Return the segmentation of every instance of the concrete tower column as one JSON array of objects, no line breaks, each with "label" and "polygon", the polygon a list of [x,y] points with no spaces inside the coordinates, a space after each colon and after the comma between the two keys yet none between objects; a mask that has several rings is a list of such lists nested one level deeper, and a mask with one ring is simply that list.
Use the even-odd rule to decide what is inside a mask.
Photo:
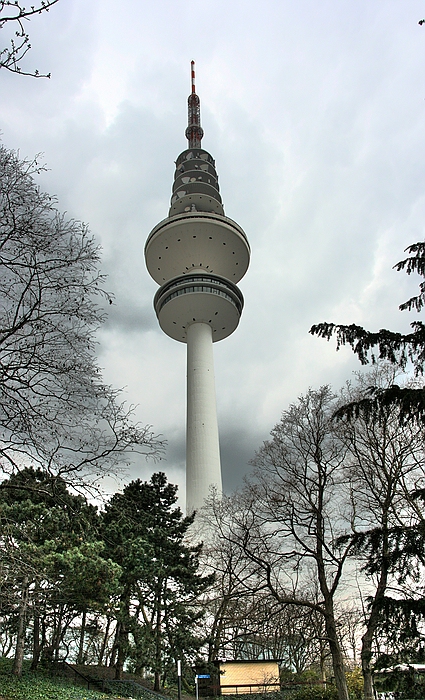
[{"label": "concrete tower column", "polygon": [[221,472],[214,372],[212,328],[208,323],[197,323],[190,324],[187,330],[187,427],[186,450],[186,511],[189,515],[208,497],[211,485],[221,494],[222,489]]}]

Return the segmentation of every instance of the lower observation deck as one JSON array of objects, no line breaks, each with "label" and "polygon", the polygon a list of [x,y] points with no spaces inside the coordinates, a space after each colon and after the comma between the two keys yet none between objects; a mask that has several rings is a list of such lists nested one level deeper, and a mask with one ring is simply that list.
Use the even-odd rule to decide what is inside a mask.
[{"label": "lower observation deck", "polygon": [[243,307],[243,296],[238,287],[228,280],[219,276],[201,273],[195,273],[177,277],[169,281],[160,288],[154,297],[154,306],[162,330],[172,338],[181,342],[187,342],[186,332],[191,323],[205,323],[211,326],[213,342],[219,341],[233,333],[238,325]]}]

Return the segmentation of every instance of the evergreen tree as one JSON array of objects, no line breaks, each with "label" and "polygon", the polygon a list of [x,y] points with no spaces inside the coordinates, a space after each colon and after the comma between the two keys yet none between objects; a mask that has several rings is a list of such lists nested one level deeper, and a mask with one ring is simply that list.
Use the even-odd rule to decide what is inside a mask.
[{"label": "evergreen tree", "polygon": [[[344,345],[349,345],[362,364],[375,363],[379,360],[384,360],[403,369],[411,362],[416,375],[422,375],[424,370],[425,356],[425,326],[421,320],[411,323],[412,333],[404,334],[384,329],[372,333],[355,324],[345,325],[325,322],[312,326],[310,333],[329,340],[335,334],[337,342],[337,350]],[[385,413],[388,406],[396,406],[399,410],[400,420],[405,422],[413,420],[425,423],[425,392],[424,388],[402,387],[395,384],[383,389],[379,387],[370,387],[369,395],[340,408],[336,415],[351,419],[361,414],[367,419],[380,419]],[[420,313],[425,304],[425,242],[419,242],[409,246],[406,250],[410,256],[394,265],[397,271],[404,270],[407,274],[418,273],[423,279],[419,286],[419,293],[400,305],[400,310],[415,310]]]},{"label": "evergreen tree", "polygon": [[2,616],[14,617],[16,634],[14,674],[21,675],[27,632],[32,624],[33,668],[37,666],[41,653],[49,648],[49,657],[57,659],[68,626],[80,613],[101,606],[109,597],[119,568],[102,556],[103,544],[97,537],[98,514],[95,507],[87,503],[85,498],[69,493],[63,480],[47,476],[43,471],[28,468],[0,484],[0,563],[3,582],[0,600]]},{"label": "evergreen tree", "polygon": [[[414,516],[410,522],[402,518],[394,527],[383,521],[366,532],[355,533],[351,539],[353,551],[367,559],[363,570],[367,575],[386,581],[380,592],[370,599],[370,621],[372,621],[368,652],[363,660],[370,666],[370,649],[372,641],[372,629],[388,635],[387,641],[394,645],[397,640],[404,640],[404,650],[412,649],[412,640],[421,643],[420,622],[424,619],[425,607],[423,592],[393,597],[386,595],[386,582],[390,571],[398,578],[398,585],[404,584],[408,578],[418,581],[418,565],[422,566],[425,561],[423,510],[418,506],[423,490],[415,486],[408,489],[405,484],[405,497]],[[337,342],[337,350],[343,345],[349,345],[362,364],[376,363],[383,360],[403,370],[411,363],[416,376],[423,375],[425,360],[425,326],[421,320],[411,323],[412,333],[403,334],[384,329],[372,333],[355,324],[343,325],[325,322],[311,327],[310,333],[329,340],[335,334]],[[335,417],[346,420],[354,426],[359,420],[382,429],[394,415],[401,425],[418,425],[422,427],[425,422],[425,391],[421,382],[415,385],[400,386],[394,383],[383,387],[378,385],[371,386],[363,395],[341,406],[335,413]],[[400,310],[421,311],[425,304],[425,242],[418,242],[407,247],[408,257],[394,265],[397,271],[403,270],[408,274],[417,273],[423,278],[419,285],[419,293],[400,305]],[[368,697],[372,697],[372,689],[370,682],[364,687]]]},{"label": "evergreen tree", "polygon": [[200,554],[202,545],[190,546],[184,542],[194,516],[183,517],[181,510],[175,506],[177,498],[177,487],[169,483],[163,473],[156,473],[148,483],[137,479],[126,486],[122,494],[115,494],[107,504],[103,518],[107,555],[122,568],[121,589],[115,639],[115,653],[116,677],[120,678],[126,659],[132,659],[137,668],[150,667],[155,675],[155,690],[159,689],[175,660],[179,658],[183,660],[195,652],[202,642],[196,631],[197,623],[202,615],[196,604],[196,599],[212,582],[213,576],[203,577],[198,571]]}]

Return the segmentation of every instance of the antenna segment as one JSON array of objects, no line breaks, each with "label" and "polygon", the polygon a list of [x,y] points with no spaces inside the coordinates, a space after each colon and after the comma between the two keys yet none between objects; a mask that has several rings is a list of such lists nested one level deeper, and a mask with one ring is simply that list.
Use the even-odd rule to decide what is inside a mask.
[{"label": "antenna segment", "polygon": [[191,74],[192,90],[192,94],[194,94],[196,93],[195,84],[195,63],[192,59],[191,64]]},{"label": "antenna segment", "polygon": [[188,99],[188,126],[185,133],[189,143],[189,148],[200,148],[203,135],[203,130],[201,126],[200,115],[200,100],[195,90],[195,62],[191,60],[191,93]]}]

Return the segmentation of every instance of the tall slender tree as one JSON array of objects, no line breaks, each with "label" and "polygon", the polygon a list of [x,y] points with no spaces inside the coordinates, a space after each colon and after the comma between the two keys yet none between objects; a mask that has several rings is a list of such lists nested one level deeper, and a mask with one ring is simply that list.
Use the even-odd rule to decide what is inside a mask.
[{"label": "tall slender tree", "polygon": [[[246,565],[244,570],[245,584],[258,591],[266,589],[282,607],[289,605],[311,610],[323,617],[327,642],[331,653],[333,669],[339,700],[348,700],[348,691],[344,671],[344,661],[339,637],[335,603],[350,545],[337,546],[337,536],[345,530],[340,511],[348,500],[349,491],[340,471],[345,458],[346,448],[332,421],[336,398],[326,385],[317,391],[311,390],[283,412],[281,420],[272,431],[272,439],[264,443],[254,459],[255,477],[239,496],[216,506],[221,536],[237,544],[245,556]],[[248,569],[251,573],[251,580],[246,579]]]},{"label": "tall slender tree", "polygon": [[[367,576],[369,593],[364,604],[364,632],[362,636],[361,660],[364,683],[364,695],[367,700],[374,700],[373,676],[374,643],[378,629],[383,621],[382,616],[389,590],[399,588],[402,533],[410,529],[415,517],[410,504],[410,493],[425,477],[425,456],[423,442],[423,429],[414,422],[400,422],[398,407],[390,404],[381,410],[379,420],[368,420],[360,413],[357,418],[339,424],[347,446],[347,457],[344,469],[352,490],[353,510],[357,516],[351,522],[351,532],[342,539],[345,543],[352,542],[351,554],[359,561],[363,574]],[[396,374],[393,367],[379,364],[374,370],[364,375],[359,375],[357,385],[346,389],[341,403],[361,401],[371,384],[383,390],[394,383]],[[409,564],[402,573],[407,581],[411,568]],[[405,548],[404,565],[408,564],[407,550]],[[403,597],[400,590],[397,597]]]}]

